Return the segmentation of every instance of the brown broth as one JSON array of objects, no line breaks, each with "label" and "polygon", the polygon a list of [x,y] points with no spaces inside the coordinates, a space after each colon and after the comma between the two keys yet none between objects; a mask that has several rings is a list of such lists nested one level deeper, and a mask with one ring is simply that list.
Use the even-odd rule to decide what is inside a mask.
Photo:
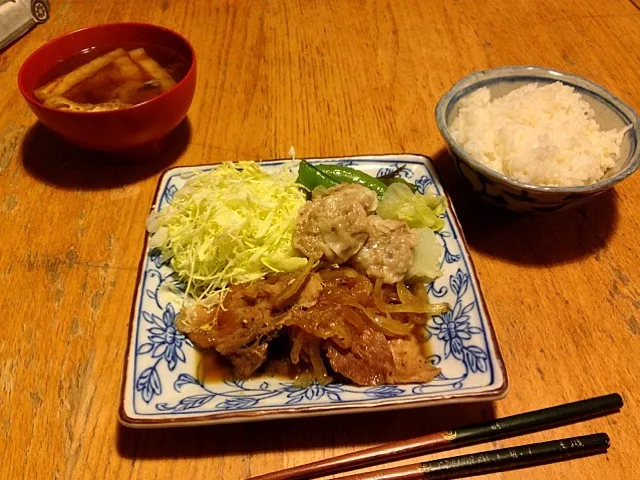
[{"label": "brown broth", "polygon": [[[81,104],[98,104],[118,100],[130,105],[139,104],[163,93],[162,89],[153,87],[153,79],[146,71],[139,69],[141,76],[134,81],[118,79],[118,72],[113,63],[103,68],[95,74],[83,80],[65,92],[64,97]],[[189,62],[176,52],[167,48],[151,44],[142,44],[136,43],[104,46],[87,48],[76,55],[58,62],[50,71],[45,74],[39,83],[39,88],[116,49],[121,48],[128,52],[143,47],[148,56],[157,62],[173,79],[177,83],[185,76],[190,67]]]}]

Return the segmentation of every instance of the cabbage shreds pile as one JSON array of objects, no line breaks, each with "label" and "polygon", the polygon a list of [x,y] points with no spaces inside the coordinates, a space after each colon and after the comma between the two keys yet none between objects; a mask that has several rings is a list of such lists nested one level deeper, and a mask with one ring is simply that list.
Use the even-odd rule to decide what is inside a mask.
[{"label": "cabbage shreds pile", "polygon": [[242,162],[238,164],[225,163],[205,173],[197,173],[178,191],[170,205],[149,216],[146,227],[151,234],[150,248],[159,250],[162,258],[169,261],[179,280],[186,285],[187,295],[203,298],[215,291],[224,291],[230,284],[247,282],[262,278],[269,272],[289,272],[304,268],[308,259],[298,256],[292,245],[293,226],[299,210],[305,202],[305,194],[295,183],[295,177],[291,171],[285,168],[276,173],[267,173],[256,162]]}]

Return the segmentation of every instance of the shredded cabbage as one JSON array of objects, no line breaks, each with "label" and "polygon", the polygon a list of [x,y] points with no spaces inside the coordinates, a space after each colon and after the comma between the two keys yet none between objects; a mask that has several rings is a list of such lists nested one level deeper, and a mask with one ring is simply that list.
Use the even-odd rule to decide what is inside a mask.
[{"label": "shredded cabbage", "polygon": [[376,213],[384,219],[391,219],[404,221],[412,228],[419,228],[428,227],[434,230],[440,230],[444,225],[444,220],[438,216],[443,214],[446,208],[446,201],[444,197],[431,194],[425,192],[425,194],[415,193],[405,184],[401,183],[392,183],[385,192],[377,208]]},{"label": "shredded cabbage", "polygon": [[205,173],[197,172],[175,195],[171,204],[159,212],[150,214],[146,228],[152,234],[149,244],[152,249],[158,249],[162,258],[169,261],[179,280],[186,284],[186,293],[196,297],[205,297],[230,285],[260,279],[270,272],[288,272],[302,269],[307,263],[307,259],[299,256],[294,249],[292,239],[294,223],[300,208],[306,201],[305,194],[295,183],[295,175],[286,167],[275,173],[268,173],[256,162],[241,162],[237,164],[225,163]]}]

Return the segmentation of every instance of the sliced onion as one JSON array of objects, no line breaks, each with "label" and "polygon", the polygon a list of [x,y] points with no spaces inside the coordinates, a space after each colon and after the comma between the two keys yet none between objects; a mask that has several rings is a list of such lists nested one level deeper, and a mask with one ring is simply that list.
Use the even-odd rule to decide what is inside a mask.
[{"label": "sliced onion", "polygon": [[407,324],[394,319],[388,314],[381,314],[373,308],[369,308],[356,304],[348,304],[351,306],[363,312],[367,318],[371,321],[376,329],[387,336],[396,337],[401,337],[409,335],[412,332],[413,324]]},{"label": "sliced onion", "polygon": [[330,337],[334,342],[342,348],[350,349],[353,341],[352,333],[348,326],[343,322],[341,321],[336,323],[336,332]]},{"label": "sliced onion", "polygon": [[350,308],[344,317],[345,321],[349,323],[354,326],[358,334],[362,333],[365,327],[365,323],[360,315],[357,311]]},{"label": "sliced onion", "polygon": [[375,305],[380,311],[387,313],[423,313],[429,315],[436,315],[444,313],[449,310],[449,305],[445,303],[433,304],[429,304],[425,291],[424,299],[420,299],[416,296],[412,295],[411,293],[403,282],[398,282],[396,288],[402,304],[387,304],[382,297],[382,283],[380,279],[377,279],[374,288],[372,297]]},{"label": "sliced onion", "polygon": [[375,282],[374,287],[372,293],[372,297],[374,304],[379,310],[384,311],[389,306],[384,300],[382,293],[382,280],[378,277]]},{"label": "sliced onion", "polygon": [[353,337],[352,331],[346,323],[343,312],[344,308],[338,309],[332,309],[332,317],[330,322],[316,321],[321,313],[317,313],[317,306],[307,311],[299,311],[294,315],[288,316],[285,322],[286,325],[296,327],[308,335],[312,337],[323,339],[331,339],[342,348],[349,349],[352,343]]},{"label": "sliced onion", "polygon": [[419,305],[419,301],[409,290],[403,282],[401,281],[396,283],[396,290],[398,294],[398,297],[403,305]]},{"label": "sliced onion", "polygon": [[326,270],[321,272],[321,276],[324,281],[327,281],[343,279],[345,277],[353,278],[357,278],[359,274],[354,269],[347,267],[343,267],[333,270]]},{"label": "sliced onion", "polygon": [[407,317],[405,317],[409,322],[415,325],[425,325],[427,322],[429,317],[425,314],[407,314]]},{"label": "sliced onion", "polygon": [[428,296],[423,284],[415,284],[413,287],[413,293],[416,298],[421,304],[426,304],[429,308],[428,315],[439,315],[445,313],[450,310],[450,305],[447,303],[441,302],[443,303],[431,304],[429,301]]},{"label": "sliced onion", "polygon": [[418,300],[419,301],[423,303],[429,303],[429,302],[426,290],[421,282],[413,285],[412,284],[411,289],[413,294]]},{"label": "sliced onion", "polygon": [[393,319],[390,315],[382,316],[376,314],[374,321],[382,332],[383,333],[388,336],[406,336],[410,334],[412,329],[413,325],[407,324]]},{"label": "sliced onion", "polygon": [[326,385],[332,381],[332,378],[328,375],[321,356],[320,349],[320,343],[318,339],[314,339],[306,344],[306,349],[310,359],[311,364],[312,364],[316,380],[321,385]]},{"label": "sliced onion", "polygon": [[428,305],[428,309],[427,313],[431,316],[434,315],[440,315],[445,313],[449,311],[451,306],[447,303],[442,302],[444,303],[430,304]]},{"label": "sliced onion", "polygon": [[303,372],[296,376],[293,382],[293,387],[300,388],[306,388],[312,385],[315,377],[313,372]]},{"label": "sliced onion", "polygon": [[436,315],[441,314],[447,312],[449,308],[448,304],[444,303],[440,303],[436,304],[416,305],[390,305],[385,308],[381,310],[387,313],[421,313],[431,315]]},{"label": "sliced onion", "polygon": [[314,262],[310,259],[305,267],[295,278],[293,282],[275,296],[273,302],[274,308],[281,308],[291,301],[299,292],[310,273],[313,268]]},{"label": "sliced onion", "polygon": [[304,333],[296,328],[291,328],[291,336],[293,339],[293,343],[291,349],[290,356],[292,363],[297,365],[300,360],[300,353],[304,343]]}]

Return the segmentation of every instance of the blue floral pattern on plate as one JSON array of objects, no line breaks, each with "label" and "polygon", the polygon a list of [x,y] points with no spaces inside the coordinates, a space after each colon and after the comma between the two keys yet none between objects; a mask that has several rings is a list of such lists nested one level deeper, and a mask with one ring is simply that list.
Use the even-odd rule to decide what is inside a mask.
[{"label": "blue floral pattern on plate", "polygon": [[[446,314],[432,317],[426,326],[431,355],[429,360],[442,371],[430,384],[390,385],[363,387],[334,383],[324,386],[315,384],[305,388],[294,387],[290,380],[265,376],[242,380],[207,381],[198,375],[201,356],[188,339],[175,328],[174,321],[180,306],[180,296],[166,286],[172,284],[172,270],[145,248],[131,322],[131,332],[120,421],[131,426],[217,423],[259,418],[299,416],[307,412],[336,413],[380,407],[401,407],[501,398],[507,391],[507,377],[474,271],[451,205],[445,216],[445,228],[437,235],[445,250],[441,266],[445,275],[425,287],[433,301],[446,301],[453,307]],[[443,195],[436,170],[427,158],[414,155],[395,155],[312,160],[352,166],[378,176],[399,169],[402,177],[416,184],[422,193],[427,187]],[[171,202],[191,168],[182,167],[169,170],[161,180],[154,208],[161,209]],[[283,162],[270,162],[262,164],[266,169],[278,168]],[[194,167],[206,171],[214,166]]]}]

